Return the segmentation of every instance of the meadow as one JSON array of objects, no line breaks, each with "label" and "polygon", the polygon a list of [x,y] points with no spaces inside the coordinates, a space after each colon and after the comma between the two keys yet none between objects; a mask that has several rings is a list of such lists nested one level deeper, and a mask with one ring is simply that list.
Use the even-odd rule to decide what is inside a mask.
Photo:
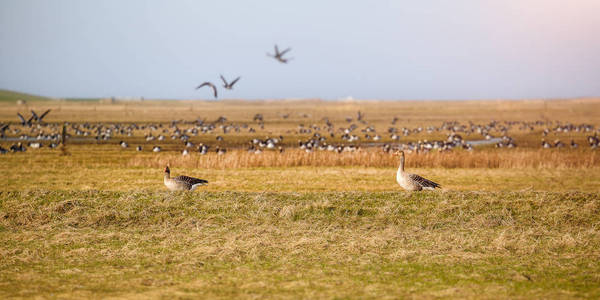
[{"label": "meadow", "polygon": [[[53,100],[6,92],[0,94],[0,122],[18,130],[7,134],[11,138],[40,129],[19,125],[15,114],[52,109],[45,121],[56,126],[39,127],[47,131],[78,123],[162,124],[167,129],[176,119],[181,129],[199,118],[211,123],[223,116],[228,124],[247,124],[257,130],[224,133],[218,129],[191,137],[191,141],[229,148],[225,156],[214,153],[181,155],[181,141],[145,142],[143,130],[101,141],[70,141],[63,150],[44,147],[0,156],[0,297],[31,298],[141,298],[600,298],[600,150],[587,147],[586,137],[595,133],[578,131],[542,133],[544,129],[567,123],[600,126],[600,99],[497,101],[342,101],[296,100],[264,101],[145,101]],[[376,128],[384,143],[445,139],[447,131],[416,132],[392,141],[386,131],[395,117],[397,128],[439,126],[444,122],[487,124],[491,122],[538,122],[534,129],[520,130],[516,124],[507,132],[519,145],[513,149],[478,146],[471,151],[461,149],[407,153],[407,169],[442,184],[443,190],[411,193],[402,191],[395,181],[398,158],[363,140],[355,152],[304,151],[296,145],[321,131],[299,132],[299,124],[317,129],[329,121],[337,128],[355,123]],[[164,165],[170,164],[172,172],[207,179],[210,184],[194,192],[168,192],[162,183]],[[265,151],[258,155],[245,150],[249,139],[282,136],[285,152]],[[579,148],[540,148],[540,139],[578,142]],[[166,150],[156,154],[149,150],[153,144],[160,144]],[[6,148],[17,141],[0,140],[0,145]],[[364,115],[365,123],[356,122],[358,110]],[[253,119],[257,113],[265,117],[261,124]],[[129,142],[130,148],[119,147],[120,139]],[[136,152],[132,146],[144,144],[144,151]],[[336,136],[330,142],[350,144]],[[482,139],[472,134],[465,139]]]}]

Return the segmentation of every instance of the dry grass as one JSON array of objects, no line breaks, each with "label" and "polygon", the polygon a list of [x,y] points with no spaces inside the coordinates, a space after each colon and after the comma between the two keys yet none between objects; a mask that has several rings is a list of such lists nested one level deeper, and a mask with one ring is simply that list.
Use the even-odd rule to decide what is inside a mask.
[{"label": "dry grass", "polygon": [[[337,153],[325,151],[317,151],[309,153],[302,150],[289,150],[282,154],[275,152],[264,152],[260,154],[249,153],[245,151],[231,151],[226,155],[193,155],[185,157],[176,153],[156,155],[138,155],[131,157],[125,165],[133,167],[148,167],[159,168],[168,164],[196,168],[221,169],[267,167],[297,167],[304,166],[321,167],[344,166],[375,167],[398,167],[398,157],[384,153],[378,149],[373,149],[349,153]],[[589,168],[600,167],[600,152],[590,150],[570,151],[550,150],[544,149],[536,150],[528,149],[524,150],[491,149],[483,151],[457,151],[441,153],[436,151],[424,154],[408,154],[407,159],[407,167],[412,168],[506,168],[510,169],[521,168]]]},{"label": "dry grass", "polygon": [[[164,190],[162,182],[162,170],[166,164],[171,164],[174,175],[187,175],[206,179],[211,183],[203,190],[218,191],[396,191],[400,190],[395,180],[398,158],[379,152],[365,152],[337,154],[325,152],[311,153],[287,151],[283,154],[267,153],[256,155],[241,151],[231,151],[222,157],[213,153],[203,156],[196,154],[186,157],[171,153],[139,153],[129,150],[122,151],[106,146],[100,147],[69,145],[69,156],[61,156],[60,152],[52,150],[29,151],[25,153],[4,155],[0,161],[0,169],[5,170],[0,176],[3,183],[0,190],[9,191],[36,189],[65,190],[101,190],[122,191],[142,189],[155,191]],[[490,149],[489,151],[473,152],[457,152],[438,154],[411,154],[407,156],[408,170],[440,183],[447,190],[476,190],[483,191],[514,190],[565,191],[575,190],[586,191],[600,191],[600,167],[598,167],[597,152],[587,151],[545,151],[512,149],[507,151]]]},{"label": "dry grass", "polygon": [[[442,184],[442,192],[402,193],[394,180],[398,159],[375,148],[354,153],[305,152],[288,149],[282,154],[266,152],[260,155],[230,150],[225,156],[193,154],[186,158],[175,152],[152,153],[121,150],[118,145],[68,145],[68,156],[46,148],[0,157],[0,297],[47,298],[376,298],[600,298],[600,166],[598,152],[587,149],[538,150],[540,131],[516,136],[518,149],[481,148],[473,152],[411,154],[407,156],[408,169]],[[0,102],[0,121],[15,121],[15,113],[53,108],[47,122],[71,121],[168,122],[174,119],[194,120],[200,117],[211,121],[222,115],[232,122],[248,122],[256,112],[265,116],[265,130],[256,133],[258,137],[286,132],[300,124],[322,123],[325,116],[341,127],[346,116],[355,116],[360,109],[379,132],[386,129],[394,115],[401,117],[396,126],[440,125],[442,121],[540,120],[600,124],[599,99],[546,101],[432,102],[390,102],[256,101],[194,102],[190,101],[101,104],[97,102],[37,102],[22,106]],[[162,167],[171,163],[174,175],[184,174],[206,179],[211,183],[195,193],[167,193],[162,182]],[[574,138],[582,145],[583,132]],[[290,113],[289,119],[282,120],[283,113]],[[564,140],[572,135],[556,135]],[[214,141],[214,135],[201,136]]]},{"label": "dry grass", "polygon": [[600,199],[597,194],[577,193],[514,192],[492,193],[462,192],[436,193],[331,193],[246,193],[232,192],[202,193],[63,191],[0,192],[0,297],[114,297],[305,298],[430,298],[439,297],[484,298],[596,298],[600,296],[600,233]]}]

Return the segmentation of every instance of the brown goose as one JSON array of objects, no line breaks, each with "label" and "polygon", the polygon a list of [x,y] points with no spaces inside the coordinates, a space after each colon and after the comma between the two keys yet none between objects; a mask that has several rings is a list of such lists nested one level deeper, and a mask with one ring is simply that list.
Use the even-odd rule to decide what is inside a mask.
[{"label": "brown goose", "polygon": [[172,178],[170,176],[170,170],[167,165],[164,171],[164,183],[167,188],[172,191],[185,190],[192,191],[199,186],[206,185],[208,181],[201,179],[185,176],[183,175]]},{"label": "brown goose", "polygon": [[429,190],[433,190],[436,188],[442,188],[439,184],[424,178],[416,174],[408,173],[404,171],[405,157],[404,151],[400,151],[393,154],[396,155],[400,155],[400,165],[397,172],[396,179],[399,185],[403,188],[408,191],[419,191],[425,189]]}]

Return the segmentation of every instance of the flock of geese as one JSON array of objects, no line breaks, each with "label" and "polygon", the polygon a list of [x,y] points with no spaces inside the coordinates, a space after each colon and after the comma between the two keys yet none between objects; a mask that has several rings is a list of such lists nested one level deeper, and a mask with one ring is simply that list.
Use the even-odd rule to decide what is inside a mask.
[{"label": "flock of geese", "polygon": [[[347,117],[336,125],[327,117],[322,118],[320,122],[309,124],[302,122],[294,129],[286,130],[285,135],[306,137],[295,142],[281,135],[262,138],[253,137],[245,142],[249,153],[259,154],[265,151],[276,151],[283,153],[287,147],[295,147],[306,152],[325,151],[340,153],[360,151],[362,147],[380,147],[383,152],[392,153],[398,150],[421,153],[450,151],[457,149],[472,151],[474,146],[473,139],[493,145],[498,148],[517,148],[517,142],[508,134],[517,130],[527,134],[536,130],[541,131],[543,137],[548,138],[552,133],[556,138],[552,143],[542,139],[541,148],[561,148],[565,147],[578,148],[579,144],[572,140],[568,143],[560,141],[559,134],[587,133],[587,141],[591,149],[600,147],[599,131],[593,125],[540,121],[530,122],[492,121],[486,124],[462,123],[455,121],[442,122],[441,126],[397,127],[398,118],[393,118],[386,130],[380,131],[367,121],[364,114],[359,111],[355,118]],[[50,109],[39,115],[33,109],[28,120],[20,113],[16,114],[20,122],[14,123],[0,124],[0,140],[12,140],[18,142],[6,149],[0,146],[0,154],[11,152],[25,152],[28,147],[35,149],[45,147],[56,148],[62,139],[77,141],[81,143],[110,144],[115,137],[120,137],[119,146],[123,149],[131,148],[129,143],[139,143],[132,148],[142,152],[147,145],[152,152],[172,151],[174,147],[184,155],[195,153],[202,155],[212,152],[222,155],[227,153],[226,145],[239,147],[244,145],[237,137],[235,142],[226,142],[228,134],[233,133],[255,136],[260,134],[258,130],[266,132],[263,114],[257,113],[251,122],[228,122],[227,117],[221,116],[214,121],[209,121],[198,119],[194,121],[173,121],[169,123],[128,123],[46,123],[43,118],[49,114]],[[216,147],[204,137],[202,143],[194,143],[193,140],[200,136],[215,136]],[[445,135],[445,139],[434,140],[422,139],[422,134]],[[239,78],[226,84],[232,87]],[[289,114],[279,116],[285,119],[289,118]],[[418,140],[409,136],[420,135]],[[303,119],[310,116],[300,114]],[[413,141],[401,142],[406,138]]]},{"label": "flock of geese", "polygon": [[[404,190],[409,191],[434,190],[437,188],[441,188],[441,185],[416,174],[405,172],[404,168],[405,162],[405,155],[404,151],[398,151],[393,154],[399,156],[400,156],[400,163],[396,175],[396,181]],[[203,179],[182,175],[171,178],[169,166],[166,166],[164,172],[164,184],[170,191],[192,191],[200,186],[207,185],[208,181]]]},{"label": "flock of geese", "polygon": [[[285,64],[289,62],[292,58],[284,58],[283,56],[291,50],[291,48],[288,48],[282,51],[281,52],[276,44],[274,47],[275,53],[273,54],[267,53],[267,57],[268,56],[272,57],[281,63]],[[222,80],[223,84],[223,88],[228,90],[232,90],[234,85],[242,78],[238,77],[230,82],[225,79],[223,75],[220,75],[220,79]],[[196,90],[206,86],[211,88],[213,91],[214,99],[218,98],[217,86],[213,83],[209,81],[205,81],[196,87]]]}]

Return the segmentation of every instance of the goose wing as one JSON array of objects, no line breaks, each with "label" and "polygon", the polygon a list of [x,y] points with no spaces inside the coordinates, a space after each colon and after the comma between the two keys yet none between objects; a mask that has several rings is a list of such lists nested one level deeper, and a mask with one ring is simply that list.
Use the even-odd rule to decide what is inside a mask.
[{"label": "goose wing", "polygon": [[416,174],[409,174],[409,178],[414,181],[421,185],[422,187],[435,188],[441,188],[441,186],[439,184],[427,179],[420,176]]},{"label": "goose wing", "polygon": [[208,182],[208,181],[201,179],[196,178],[183,175],[182,175],[174,178],[175,181],[182,182],[190,185],[201,184],[207,184]]},{"label": "goose wing", "polygon": [[284,56],[283,55],[291,50],[291,48],[288,48],[284,50],[280,53],[280,56]]},{"label": "goose wing", "polygon": [[42,121],[42,120],[51,110],[52,109],[48,109],[41,115],[40,115],[38,119],[40,120],[38,121]]},{"label": "goose wing", "polygon": [[230,86],[233,87],[233,86],[241,77],[242,76],[238,77],[230,83]]},{"label": "goose wing", "polygon": [[32,115],[33,119],[37,121],[39,118],[37,114],[36,114],[34,110],[31,110]]},{"label": "goose wing", "polygon": [[228,83],[225,78],[221,75],[220,76],[220,77],[224,84],[225,85],[226,85],[227,87]]},{"label": "goose wing", "polygon": [[22,124],[25,125],[26,121],[23,116],[19,113],[17,113],[17,115],[21,121]]},{"label": "goose wing", "polygon": [[25,122],[29,125],[31,125],[33,118],[34,120],[34,115],[33,115]]},{"label": "goose wing", "polygon": [[203,87],[208,85],[209,86],[213,84],[209,82],[205,82],[196,87],[196,89],[199,89]]},{"label": "goose wing", "polygon": [[201,84],[197,87],[195,88],[197,89],[201,88],[205,86],[208,86],[212,88],[214,93],[214,97],[217,98],[217,89],[215,85],[213,83],[209,82],[205,82]]}]

